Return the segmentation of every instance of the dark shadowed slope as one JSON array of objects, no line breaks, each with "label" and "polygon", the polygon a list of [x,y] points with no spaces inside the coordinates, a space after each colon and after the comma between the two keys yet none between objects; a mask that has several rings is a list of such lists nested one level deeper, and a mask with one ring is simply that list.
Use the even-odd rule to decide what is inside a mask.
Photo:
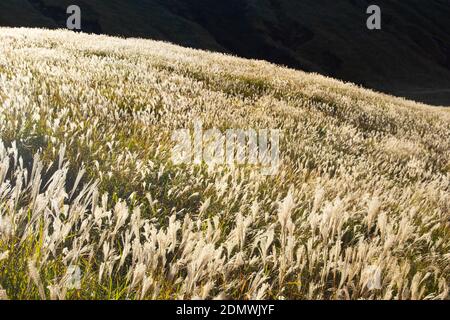
[{"label": "dark shadowed slope", "polygon": [[450,105],[450,0],[375,1],[382,9],[382,31],[369,31],[366,27],[366,8],[373,1],[359,0],[159,0],[104,0],[88,1],[66,0],[1,0],[0,5],[0,25],[13,26],[65,27],[65,8],[70,4],[79,4],[83,11],[83,31],[167,40],[181,45],[231,53],[244,57],[262,59],[304,70],[317,72],[389,93],[403,96],[428,103]]}]

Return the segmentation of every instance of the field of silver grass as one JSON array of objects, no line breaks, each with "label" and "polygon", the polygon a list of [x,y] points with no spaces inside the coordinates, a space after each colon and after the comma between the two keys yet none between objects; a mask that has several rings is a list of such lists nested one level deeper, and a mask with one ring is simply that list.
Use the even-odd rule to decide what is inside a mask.
[{"label": "field of silver grass", "polygon": [[[450,110],[421,105],[376,93],[316,75],[290,70],[266,63],[182,48],[161,42],[76,34],[71,32],[0,28],[0,299],[430,299],[449,299],[450,271]],[[247,166],[209,168],[204,165],[175,165],[171,162],[172,134],[178,128],[188,128],[200,118],[206,128],[272,128],[281,130],[281,165],[276,175],[265,176]]]}]

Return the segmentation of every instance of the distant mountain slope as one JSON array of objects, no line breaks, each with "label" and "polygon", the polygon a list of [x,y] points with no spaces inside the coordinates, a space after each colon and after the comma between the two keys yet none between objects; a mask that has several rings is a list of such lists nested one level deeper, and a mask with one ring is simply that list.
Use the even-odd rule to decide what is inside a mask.
[{"label": "distant mountain slope", "polygon": [[263,59],[295,68],[320,73],[390,93],[429,103],[450,105],[450,0],[375,1],[382,7],[382,31],[369,31],[365,26],[367,16],[366,9],[373,1],[363,0],[303,0],[299,1],[287,0],[100,0],[93,1],[76,0],[1,0],[0,5],[0,25],[13,26],[65,27],[65,8],[70,4],[76,3],[83,8],[83,31],[166,40],[181,45],[230,53],[249,58]]}]

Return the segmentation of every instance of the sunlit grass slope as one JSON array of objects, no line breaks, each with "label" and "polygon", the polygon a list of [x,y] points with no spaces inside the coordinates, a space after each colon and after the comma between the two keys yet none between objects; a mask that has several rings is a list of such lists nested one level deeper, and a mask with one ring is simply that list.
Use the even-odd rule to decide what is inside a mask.
[{"label": "sunlit grass slope", "polygon": [[[182,298],[281,299],[448,299],[450,247],[450,111],[383,95],[317,75],[304,73],[261,62],[181,48],[170,44],[138,39],[123,39],[58,31],[0,28],[0,257],[0,297],[14,299],[171,299]],[[204,128],[282,129],[280,170],[274,176],[263,176],[249,166],[207,168],[204,164],[176,166],[171,162],[172,134],[177,128],[191,128],[195,120],[202,120]],[[80,270],[79,282],[72,271]]]}]

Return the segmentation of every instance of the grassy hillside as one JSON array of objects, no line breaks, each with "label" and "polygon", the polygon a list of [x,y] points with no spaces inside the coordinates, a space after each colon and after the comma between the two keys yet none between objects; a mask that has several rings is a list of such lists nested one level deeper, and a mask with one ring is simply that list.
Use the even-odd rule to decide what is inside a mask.
[{"label": "grassy hillside", "polygon": [[[264,62],[241,59],[147,40],[131,40],[58,31],[0,28],[0,296],[15,299],[168,299],[185,298],[280,299],[448,299],[450,234],[450,111],[383,95],[321,76],[283,68]],[[264,176],[252,166],[208,166],[204,163],[176,165],[170,160],[174,143],[171,138],[176,129],[189,129],[200,119],[205,129],[249,128],[281,130],[281,164],[276,175]]]},{"label": "grassy hillside", "polygon": [[69,4],[78,3],[83,9],[83,31],[90,32],[165,40],[181,45],[235,54],[244,57],[262,59],[303,70],[316,72],[359,84],[385,92],[439,105],[450,105],[450,19],[450,7],[448,1],[436,0],[425,1],[421,0],[398,1],[386,0],[376,1],[382,8],[382,31],[369,32],[365,25],[367,17],[365,12],[371,1],[365,0],[332,1],[328,0],[173,0],[98,0],[94,1],[76,0],[1,0],[0,5],[0,25],[13,26],[65,27],[65,10]]}]

